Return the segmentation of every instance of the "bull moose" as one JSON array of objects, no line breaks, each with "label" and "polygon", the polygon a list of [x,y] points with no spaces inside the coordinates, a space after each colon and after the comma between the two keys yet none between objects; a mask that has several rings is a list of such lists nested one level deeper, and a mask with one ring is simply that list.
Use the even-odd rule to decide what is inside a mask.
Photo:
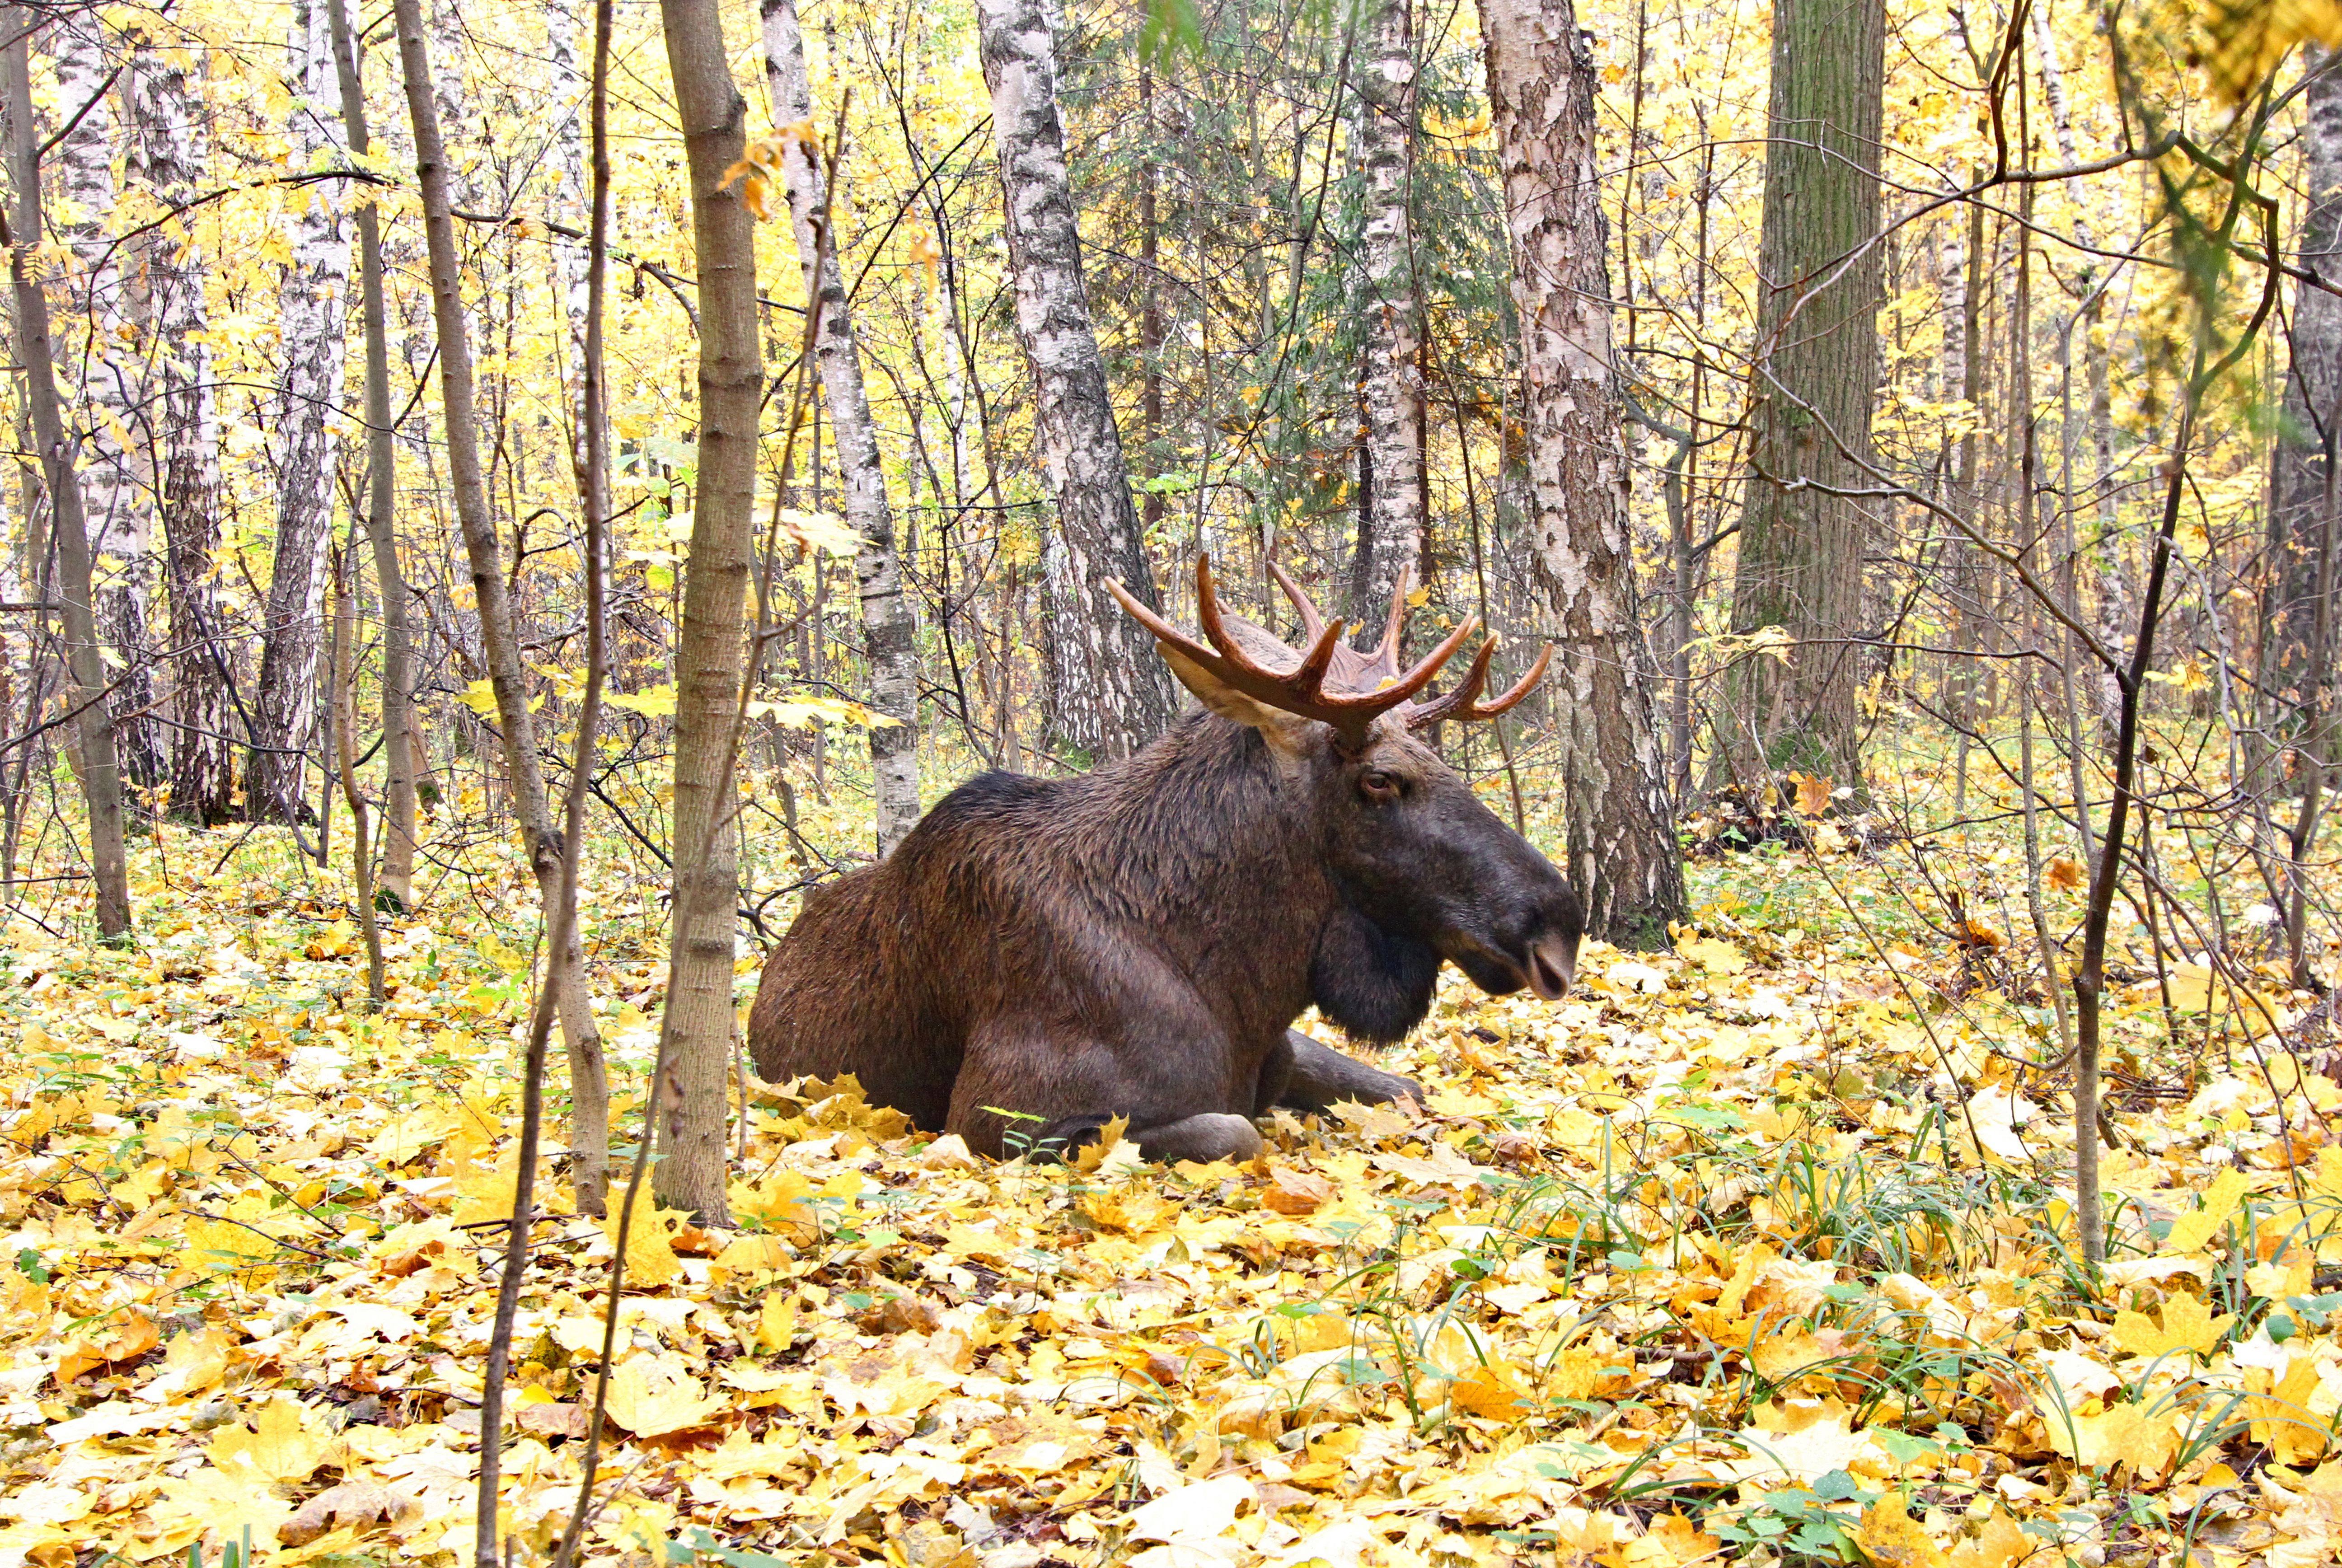
[{"label": "bull moose", "polygon": [[1550,648],[1510,691],[1483,703],[1493,636],[1446,696],[1416,699],[1480,624],[1469,619],[1403,674],[1397,647],[1408,584],[1401,580],[1378,647],[1356,652],[1282,568],[1271,567],[1306,626],[1306,651],[1219,607],[1207,556],[1196,564],[1199,642],[1111,585],[1201,706],[1126,762],[1053,781],[992,771],[939,801],[885,862],[858,869],[816,891],[764,968],[748,1029],[756,1067],[767,1079],[856,1074],[869,1097],[995,1158],[1021,1143],[1070,1148],[1119,1114],[1144,1154],[1159,1159],[1250,1158],[1261,1146],[1253,1118],[1278,1105],[1316,1110],[1341,1100],[1389,1101],[1416,1088],[1288,1028],[1310,1004],[1356,1040],[1393,1044],[1427,1014],[1441,962],[1453,962],[1486,992],[1560,998],[1571,986],[1584,919],[1576,892],[1548,860],[1489,810],[1415,733],[1441,721],[1486,720],[1519,702],[1544,674]]}]

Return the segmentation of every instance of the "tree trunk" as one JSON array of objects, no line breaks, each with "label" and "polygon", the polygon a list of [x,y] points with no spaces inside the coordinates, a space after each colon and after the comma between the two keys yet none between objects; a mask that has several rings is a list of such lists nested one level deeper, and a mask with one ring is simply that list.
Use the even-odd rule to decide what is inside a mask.
[{"label": "tree trunk", "polygon": [[[228,671],[230,649],[217,599],[215,554],[219,542],[219,429],[213,389],[206,288],[207,265],[188,226],[174,220],[137,242],[136,266],[152,349],[151,409],[156,506],[163,530],[170,613],[172,748],[169,794],[172,814],[210,826],[232,816],[234,752]],[[169,55],[141,46],[125,75],[132,127],[126,163],[128,175],[166,207],[181,205],[199,194],[206,164],[205,115],[190,66]]]},{"label": "tree trunk", "polygon": [[1036,433],[1057,503],[1058,519],[1046,550],[1052,722],[1064,740],[1100,759],[1126,756],[1154,739],[1176,711],[1170,676],[1142,627],[1122,613],[1104,584],[1117,578],[1145,604],[1159,606],[1091,319],[1057,103],[1054,41],[1043,0],[978,0],[979,47],[992,101],[1019,337],[1035,376]]},{"label": "tree trunk", "polygon": [[[488,674],[495,694],[514,809],[545,908],[557,908],[563,878],[573,871],[565,862],[562,831],[547,803],[500,544],[491,517],[478,445],[471,347],[463,305],[448,175],[419,0],[396,0],[395,10],[405,90],[413,127],[438,347],[449,485],[465,542]],[[553,982],[571,1075],[573,1174],[578,1213],[602,1213],[607,1151],[607,1088],[600,1037],[592,1017],[580,944],[573,929],[555,957]]]},{"label": "tree trunk", "polygon": [[1795,642],[1788,664],[1759,654],[1734,665],[1712,777],[1759,791],[1781,770],[1797,769],[1860,787],[1858,692],[1863,561],[1873,528],[1866,504],[1799,484],[1865,489],[1877,364],[1876,314],[1880,304],[1878,161],[1884,72],[1884,0],[1776,0],[1759,277],[1761,289],[1751,414],[1753,463],[1739,535],[1731,629],[1743,635],[1777,625]]},{"label": "tree trunk", "polygon": [[0,222],[0,244],[9,247],[19,362],[24,373],[27,411],[50,498],[50,521],[72,685],[66,698],[75,715],[73,759],[85,798],[96,922],[104,938],[126,938],[131,927],[119,772],[105,693],[106,679],[92,604],[90,554],[73,446],[65,428],[56,390],[47,297],[28,263],[41,243],[40,145],[30,79],[29,40],[33,16],[24,7],[12,7],[0,16],[0,36],[7,37],[4,61],[10,174],[16,198],[13,222]]},{"label": "tree trunk", "polygon": [[[365,521],[381,599],[383,627],[381,696],[386,779],[380,883],[403,909],[411,907],[417,824],[408,593],[396,549],[395,482],[395,449],[388,373],[387,322],[377,205],[370,199],[356,213],[365,362],[365,398],[367,430],[367,486]],[[353,155],[363,158],[370,146],[358,58],[344,0],[328,0],[343,114]]]},{"label": "tree trunk", "polygon": [[1689,915],[1640,624],[1631,547],[1627,453],[1620,431],[1596,144],[1596,65],[1568,0],[1481,0],[1482,26],[1513,255],[1513,295],[1521,328],[1535,574],[1559,632],[1556,704],[1561,721],[1568,871],[1586,901],[1588,934],[1623,946],[1652,950],[1669,944],[1668,923]]},{"label": "tree trunk", "polygon": [[69,289],[76,309],[66,334],[66,373],[77,394],[82,484],[94,561],[97,625],[120,664],[111,701],[116,748],[126,784],[158,793],[169,778],[155,704],[148,600],[152,575],[153,477],[140,454],[152,451],[145,369],[136,346],[119,252],[109,221],[120,198],[114,168],[116,135],[111,75],[122,40],[107,37],[96,10],[64,14],[45,34],[56,65],[60,114],[69,118],[56,143],[59,191],[71,215],[55,225],[78,264]]},{"label": "tree trunk", "polygon": [[[2278,700],[2277,727],[2289,734],[2299,712],[2318,700],[2303,684],[2312,664],[2318,546],[2322,534],[2325,472],[2342,437],[2330,424],[2342,404],[2342,299],[2304,282],[2297,286],[2287,335],[2289,364],[2274,463],[2273,503],[2269,515],[2265,643],[2260,654],[2260,685]],[[2306,94],[2306,209],[2299,237],[2297,264],[2330,278],[2342,274],[2342,69],[2335,54],[2320,49],[2309,64]]]},{"label": "tree trunk", "polygon": [[668,1074],[654,1188],[662,1203],[720,1223],[728,1213],[725,1185],[727,1081],[736,1022],[736,796],[735,758],[745,665],[745,608],[751,558],[757,429],[764,376],[756,312],[753,222],[736,182],[726,187],[727,173],[745,154],[746,105],[729,72],[718,0],[660,0],[667,55],[688,163],[700,305],[697,484],[677,658],[674,830],[675,891],[669,977],[661,1046]]},{"label": "tree trunk", "polygon": [[1416,563],[1422,546],[1424,460],[1417,293],[1412,260],[1411,204],[1416,69],[1411,25],[1411,0],[1376,0],[1362,19],[1352,145],[1365,185],[1365,215],[1359,248],[1365,340],[1360,374],[1365,466],[1372,480],[1362,486],[1350,604],[1364,647],[1379,639],[1397,577]]},{"label": "tree trunk", "polygon": [[[245,774],[245,811],[255,820],[295,821],[305,809],[301,799],[305,750],[316,723],[326,549],[330,529],[336,443],[330,422],[343,396],[349,248],[335,206],[335,186],[322,183],[289,192],[289,259],[279,290],[282,376],[275,424],[277,519],[259,676],[251,702],[252,748]],[[293,0],[289,45],[292,100],[288,128],[292,167],[304,170],[328,157],[339,163],[346,153],[326,0]]]},{"label": "tree trunk", "polygon": [[[825,245],[819,226],[826,222],[829,199],[816,136],[796,139],[786,155],[786,189],[808,299],[818,299],[816,353],[843,481],[845,516],[860,539],[856,564],[875,710],[896,722],[868,732],[874,771],[877,853],[888,855],[919,817],[917,672],[913,619],[905,597],[875,423],[872,417],[834,238]],[[776,126],[811,125],[814,111],[795,0],[761,0],[762,27],[770,114]]]}]

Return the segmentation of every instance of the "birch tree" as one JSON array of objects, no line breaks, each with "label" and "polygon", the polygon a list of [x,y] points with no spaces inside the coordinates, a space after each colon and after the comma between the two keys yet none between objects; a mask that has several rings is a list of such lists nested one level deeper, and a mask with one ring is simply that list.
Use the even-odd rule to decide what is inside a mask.
[{"label": "birch tree", "polygon": [[[282,366],[275,415],[276,526],[259,675],[250,698],[251,745],[245,777],[245,809],[255,819],[296,821],[303,809],[304,754],[317,719],[323,606],[337,442],[333,424],[344,392],[345,333],[350,255],[331,183],[297,185],[287,194],[289,255],[278,293]],[[298,171],[337,161],[346,153],[326,0],[292,0],[288,55],[288,161]]]},{"label": "birch tree", "polygon": [[1394,585],[1421,553],[1423,527],[1423,385],[1419,362],[1419,303],[1413,264],[1412,161],[1416,98],[1411,0],[1361,0],[1352,147],[1365,183],[1364,216],[1359,249],[1365,344],[1360,375],[1364,421],[1358,534],[1353,567],[1352,605],[1366,644],[1378,637]]},{"label": "birch tree", "polygon": [[1127,756],[1155,737],[1176,711],[1170,674],[1153,649],[1151,637],[1114,602],[1105,584],[1117,579],[1150,607],[1158,604],[1090,314],[1057,100],[1056,46],[1043,0],[977,0],[979,49],[992,103],[1018,335],[1035,380],[1036,435],[1058,507],[1045,554],[1052,722],[1064,740],[1101,758]]},{"label": "birch tree", "polygon": [[125,938],[131,928],[120,776],[105,697],[106,677],[93,607],[91,560],[73,439],[65,425],[56,385],[49,301],[32,262],[42,242],[41,146],[30,76],[31,13],[10,6],[0,16],[0,94],[6,101],[8,166],[15,209],[0,225],[0,244],[9,249],[15,337],[30,426],[47,493],[71,686],[68,690],[73,765],[82,785],[96,922],[102,936]]},{"label": "birch tree", "polygon": [[[168,795],[172,813],[207,826],[227,821],[234,813],[234,721],[227,674],[230,649],[218,600],[216,554],[220,535],[219,423],[215,395],[206,289],[208,265],[185,219],[165,218],[135,243],[136,275],[151,353],[147,387],[151,401],[138,425],[151,444],[155,511],[161,526],[170,620],[170,707],[173,722]],[[141,42],[124,75],[129,123],[125,165],[128,179],[167,212],[198,195],[211,154],[200,103],[200,55],[148,41]]]},{"label": "birch tree", "polygon": [[1480,0],[1487,85],[1496,128],[1512,255],[1512,290],[1520,328],[1535,575],[1557,632],[1555,710],[1560,724],[1567,869],[1586,902],[1588,934],[1625,947],[1656,948],[1669,944],[1668,923],[1689,915],[1638,614],[1628,506],[1629,461],[1620,425],[1596,143],[1596,65],[1568,0]]},{"label": "birch tree", "polygon": [[1790,768],[1858,786],[1863,559],[1873,528],[1863,501],[1827,492],[1865,489],[1877,366],[1879,165],[1884,72],[1884,0],[1775,0],[1752,408],[1751,474],[1746,493],[1733,590],[1731,631],[1744,635],[1779,626],[1794,643],[1790,659],[1748,656],[1734,664],[1726,712],[1719,716],[1716,779],[1756,791]]},{"label": "birch tree", "polygon": [[661,1050],[666,1074],[655,1188],[661,1202],[719,1223],[728,1214],[725,1179],[726,1087],[732,1057],[737,875],[736,755],[745,660],[745,614],[753,536],[756,447],[764,377],[756,289],[753,221],[731,172],[746,154],[746,105],[729,71],[718,0],[660,0],[666,50],[688,165],[699,307],[697,483],[677,654],[672,855],[675,874],[669,978]]},{"label": "birch tree", "polygon": [[133,431],[147,425],[145,378],[124,271],[111,221],[122,195],[114,168],[119,131],[111,85],[121,41],[108,36],[98,11],[84,10],[60,16],[45,34],[54,59],[63,116],[55,154],[60,209],[55,227],[75,258],[67,333],[62,345],[68,380],[77,393],[82,488],[93,549],[97,624],[116,662],[111,702],[118,757],[126,781],[143,791],[158,791],[167,781],[167,764],[155,721],[149,608],[154,513],[151,478],[139,455],[149,444]]},{"label": "birch tree", "polygon": [[875,711],[896,722],[869,728],[878,854],[889,854],[921,814],[917,755],[917,668],[913,618],[906,598],[878,444],[839,261],[822,231],[834,194],[826,189],[818,138],[811,134],[814,111],[800,27],[794,0],[761,0],[766,77],[771,117],[776,128],[805,127],[807,134],[788,138],[784,178],[808,299],[817,301],[816,355],[844,487],[844,514],[860,542],[855,563]]}]

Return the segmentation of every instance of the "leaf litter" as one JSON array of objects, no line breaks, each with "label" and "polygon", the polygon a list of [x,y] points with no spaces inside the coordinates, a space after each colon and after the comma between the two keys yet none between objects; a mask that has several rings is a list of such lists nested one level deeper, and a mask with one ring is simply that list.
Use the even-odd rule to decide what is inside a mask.
[{"label": "leaf litter", "polygon": [[[2342,1554],[2342,1155],[2327,1129],[2342,1093],[2250,1029],[2291,1014],[2199,1002],[2193,1025],[2225,1043],[2171,1097],[2123,1102],[2104,1181],[2121,1238],[2096,1284],[2079,1262],[2070,1211],[2072,1140],[2036,995],[1977,984],[1975,944],[1916,933],[1810,934],[1736,897],[1748,863],[1702,874],[1716,894],[1671,955],[1587,949],[1576,995],[1553,1006],[1449,985],[1417,1035],[1380,1060],[1426,1084],[1426,1103],[1272,1117],[1260,1162],[1156,1168],[1116,1143],[1066,1166],[984,1163],[839,1084],[750,1085],[727,1229],[639,1206],[632,1230],[587,1561],[879,1562],[924,1568],[1563,1563],[1656,1568],[1720,1560],[1990,1568],[2037,1563],[2330,1563]],[[286,872],[194,894],[155,882],[145,947],[117,952],[13,925],[0,998],[17,1042],[0,1074],[0,1564],[209,1560],[247,1540],[272,1564],[462,1561],[472,1542],[481,1386],[512,1166],[531,912],[523,873],[493,852],[473,902],[390,923],[391,1006],[363,1011],[363,958],[329,884]],[[570,1217],[555,1148],[521,1303],[500,1506],[505,1527],[539,1561],[571,1508],[600,1355],[614,1223]],[[623,1083],[638,1084],[656,1029],[656,953],[614,926],[600,933],[596,986]],[[2115,1042],[2167,1028],[2164,998],[2133,987]],[[1841,889],[1880,874],[1849,850],[1827,873]]]}]

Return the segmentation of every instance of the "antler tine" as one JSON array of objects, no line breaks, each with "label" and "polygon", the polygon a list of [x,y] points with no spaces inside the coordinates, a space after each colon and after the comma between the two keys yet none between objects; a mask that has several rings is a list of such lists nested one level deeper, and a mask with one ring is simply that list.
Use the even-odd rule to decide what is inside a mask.
[{"label": "antler tine", "polygon": [[1370,694],[1379,712],[1411,699],[1435,678],[1440,669],[1470,637],[1480,630],[1482,624],[1477,615],[1468,617],[1405,674],[1396,678],[1395,684],[1381,688]]},{"label": "antler tine", "polygon": [[1550,643],[1541,649],[1532,667],[1508,690],[1485,704],[1478,700],[1486,677],[1489,663],[1500,639],[1493,635],[1483,644],[1464,680],[1449,694],[1409,712],[1407,722],[1412,729],[1446,721],[1471,722],[1494,718],[1517,704],[1532,691],[1546,671],[1552,653]]},{"label": "antler tine", "polygon": [[1318,623],[1309,628],[1316,640],[1295,669],[1282,674],[1264,667],[1245,652],[1225,631],[1207,553],[1199,553],[1197,564],[1197,613],[1200,628],[1225,663],[1217,671],[1226,678],[1239,673],[1256,681],[1269,683],[1271,692],[1247,689],[1249,694],[1264,698],[1288,711],[1320,716],[1305,706],[1317,700],[1323,677],[1345,628],[1343,622]]},{"label": "antler tine", "polygon": [[1375,651],[1374,657],[1387,666],[1393,674],[1396,673],[1401,628],[1412,584],[1413,563],[1403,564],[1394,584],[1391,603],[1384,633]]},{"label": "antler tine", "polygon": [[1229,636],[1222,620],[1207,554],[1199,554],[1197,564],[1197,617],[1206,643],[1177,630],[1114,581],[1106,584],[1122,607],[1157,638],[1166,650],[1196,665],[1240,693],[1285,712],[1329,724],[1352,749],[1362,745],[1375,718],[1412,700],[1481,624],[1476,616],[1469,618],[1409,671],[1376,689],[1357,694],[1328,694],[1322,686],[1346,627],[1341,620],[1321,624],[1314,643],[1292,670],[1281,673],[1265,668]]},{"label": "antler tine", "polygon": [[1282,590],[1302,617],[1306,635],[1315,640],[1321,633],[1326,621],[1315,603],[1284,568],[1272,559],[1267,564],[1269,571]]}]

